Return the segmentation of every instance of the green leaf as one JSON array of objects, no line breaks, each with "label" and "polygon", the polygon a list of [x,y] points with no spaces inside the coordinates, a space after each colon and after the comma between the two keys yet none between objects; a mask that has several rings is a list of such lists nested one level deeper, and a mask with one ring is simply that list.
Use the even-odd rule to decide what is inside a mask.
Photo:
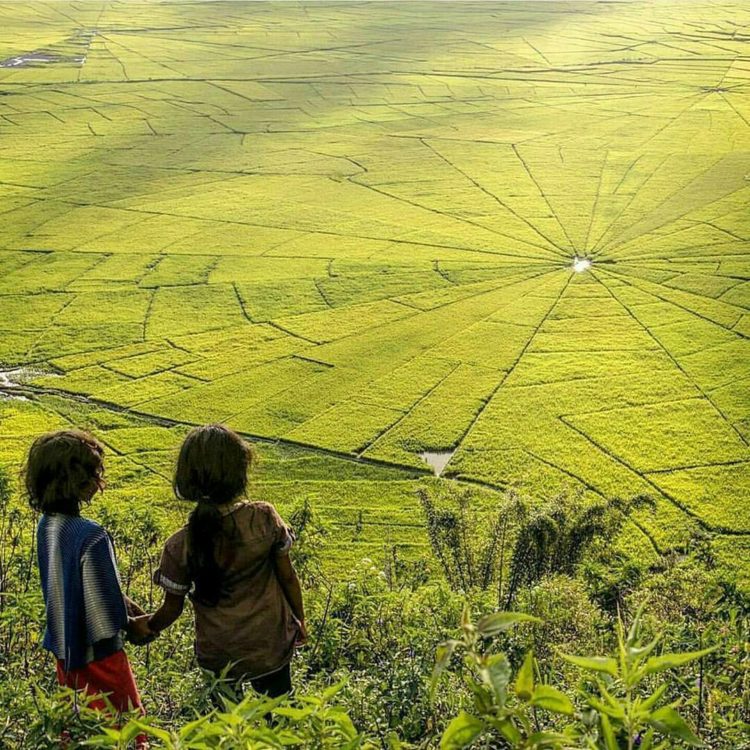
[{"label": "green leaf", "polygon": [[459,641],[449,640],[437,646],[436,653],[436,661],[432,673],[430,684],[430,694],[433,695],[439,680],[442,674],[447,667]]},{"label": "green leaf", "polygon": [[526,701],[530,700],[534,689],[534,665],[533,652],[529,651],[526,656],[524,661],[517,675],[515,685],[515,692],[519,699]]},{"label": "green leaf", "polygon": [[678,667],[701,658],[706,655],[715,651],[719,647],[717,646],[698,651],[681,653],[671,653],[649,658],[645,666],[645,674],[652,674],[669,669]]},{"label": "green leaf", "polygon": [[639,708],[643,710],[649,711],[659,702],[666,692],[667,688],[667,684],[661,684],[654,692],[654,693],[642,702]]},{"label": "green leaf", "polygon": [[622,721],[625,717],[625,713],[623,708],[619,706],[615,707],[610,706],[594,698],[589,698],[588,703],[601,714],[603,714]]},{"label": "green leaf", "polygon": [[459,750],[469,745],[484,729],[484,724],[480,719],[462,711],[449,724],[442,736],[440,744],[441,750]]},{"label": "green leaf", "polygon": [[650,728],[641,739],[641,743],[638,750],[651,750],[653,745],[654,735],[654,729]]},{"label": "green leaf", "polygon": [[346,680],[342,680],[327,688],[322,694],[322,698],[324,702],[328,702],[337,694],[343,689],[346,683]]},{"label": "green leaf", "polygon": [[572,701],[565,694],[553,687],[548,685],[539,685],[533,692],[531,699],[531,705],[556,713],[566,715],[572,715],[574,708]]},{"label": "green leaf", "polygon": [[540,746],[547,747],[552,745],[557,746],[564,742],[568,747],[570,742],[570,737],[559,733],[548,731],[540,731],[530,735],[528,739],[528,747],[535,747]]},{"label": "green leaf", "polygon": [[488,721],[513,747],[522,741],[522,735],[518,729],[509,718],[506,718],[501,720],[495,719],[488,719]]},{"label": "green leaf", "polygon": [[703,743],[692,731],[688,725],[673,707],[667,706],[654,711],[647,721],[658,731],[664,734],[681,739],[685,743],[694,747],[702,747]]},{"label": "green leaf", "polygon": [[477,629],[482,636],[492,636],[508,630],[516,625],[524,622],[541,623],[541,619],[524,613],[508,612],[497,612],[482,617],[477,624]]},{"label": "green leaf", "polygon": [[608,717],[604,713],[600,717],[600,721],[602,733],[602,738],[604,739],[606,750],[618,750],[618,746],[614,730],[613,730],[612,725]]},{"label": "green leaf", "polygon": [[172,740],[172,737],[168,731],[153,726],[137,720],[132,720],[124,727],[127,729],[132,727],[135,731],[131,734],[128,735],[128,739],[133,739],[140,733],[146,734],[159,740],[164,743],[170,744]]},{"label": "green leaf", "polygon": [[301,721],[312,714],[312,709],[308,708],[302,709],[289,706],[285,707],[280,707],[275,709],[273,713],[278,716],[284,716],[296,722]]},{"label": "green leaf", "polygon": [[486,666],[483,671],[483,676],[492,689],[501,707],[505,705],[506,691],[511,678],[511,669],[510,664],[505,654],[500,653],[490,656],[487,660]]},{"label": "green leaf", "polygon": [[578,656],[560,653],[561,657],[568,662],[585,670],[606,673],[616,678],[618,671],[618,666],[617,662],[614,658],[606,657],[590,657]]}]

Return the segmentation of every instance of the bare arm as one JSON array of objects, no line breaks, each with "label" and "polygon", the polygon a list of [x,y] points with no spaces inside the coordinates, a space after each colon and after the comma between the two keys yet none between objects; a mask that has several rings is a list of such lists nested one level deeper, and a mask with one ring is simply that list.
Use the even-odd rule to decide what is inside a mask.
[{"label": "bare arm", "polygon": [[302,592],[300,583],[289,556],[285,554],[275,558],[275,571],[280,584],[294,615],[301,625],[303,640],[306,636],[304,608]]},{"label": "bare arm", "polygon": [[184,607],[184,596],[165,592],[165,598],[160,608],[151,617],[148,622],[148,626],[151,633],[155,635],[171,626],[178,618],[182,612]]}]

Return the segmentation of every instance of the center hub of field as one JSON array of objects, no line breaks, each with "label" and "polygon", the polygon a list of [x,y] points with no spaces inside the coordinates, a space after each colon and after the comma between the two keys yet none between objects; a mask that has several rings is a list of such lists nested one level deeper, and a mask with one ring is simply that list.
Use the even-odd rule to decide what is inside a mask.
[{"label": "center hub of field", "polygon": [[591,259],[585,258],[580,258],[576,255],[573,260],[572,266],[573,270],[577,273],[581,273],[587,271],[591,267],[592,263]]}]

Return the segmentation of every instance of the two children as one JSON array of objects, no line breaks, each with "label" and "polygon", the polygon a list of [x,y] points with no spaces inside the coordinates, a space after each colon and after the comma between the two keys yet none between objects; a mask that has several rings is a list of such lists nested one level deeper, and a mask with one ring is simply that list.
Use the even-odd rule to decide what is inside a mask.
[{"label": "two children", "polygon": [[165,592],[163,605],[152,617],[122,593],[112,538],[99,524],[81,517],[81,510],[104,486],[103,446],[88,433],[71,429],[41,436],[31,446],[25,471],[25,483],[31,507],[41,513],[38,529],[37,548],[47,623],[43,645],[56,656],[58,682],[93,695],[105,694],[115,711],[144,710],[124,648],[125,638],[144,644],[174,622],[183,610],[186,595],[192,599],[196,617],[196,655],[199,665],[218,674],[227,669],[230,677],[250,682],[255,690],[275,697],[291,691],[290,663],[295,647],[306,639],[301,588],[288,555],[294,538],[272,505],[246,500],[247,474],[253,460],[250,448],[238,435],[220,424],[194,428],[182,444],[174,480],[176,496],[195,504],[186,526],[168,538],[154,580]]}]

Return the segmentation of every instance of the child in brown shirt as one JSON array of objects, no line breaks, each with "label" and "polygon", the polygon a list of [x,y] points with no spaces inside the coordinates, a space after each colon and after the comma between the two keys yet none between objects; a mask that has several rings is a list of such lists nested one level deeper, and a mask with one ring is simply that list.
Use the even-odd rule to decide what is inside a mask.
[{"label": "child in brown shirt", "polygon": [[170,626],[182,611],[186,594],[191,598],[195,612],[195,652],[199,665],[217,674],[230,665],[228,675],[238,681],[250,681],[255,690],[274,697],[291,691],[290,664],[295,646],[306,639],[301,587],[288,555],[294,538],[271,504],[246,501],[247,473],[253,457],[249,446],[235,433],[221,424],[194,428],[186,438],[180,451],[173,486],[177,497],[196,503],[187,525],[168,538],[153,580],[166,591],[163,605],[148,621],[153,635]]}]

